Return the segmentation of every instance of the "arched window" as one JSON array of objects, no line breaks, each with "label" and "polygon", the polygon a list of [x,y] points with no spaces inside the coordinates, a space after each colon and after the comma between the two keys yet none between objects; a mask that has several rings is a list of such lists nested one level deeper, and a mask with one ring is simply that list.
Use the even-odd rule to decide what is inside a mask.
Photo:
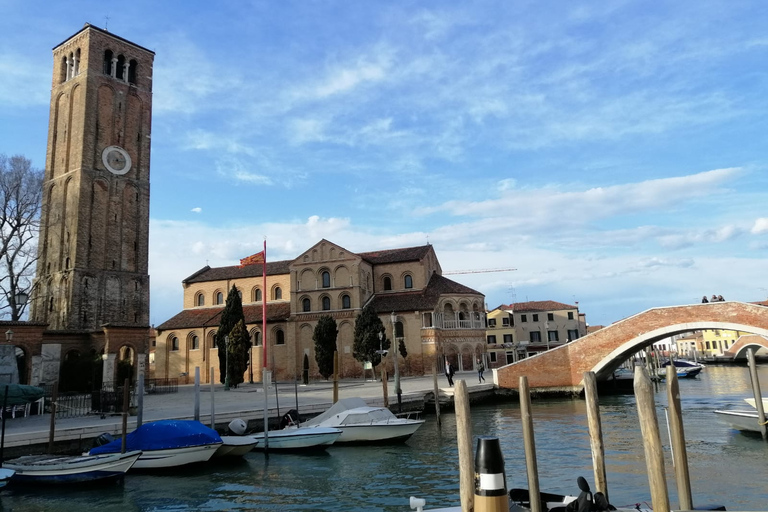
[{"label": "arched window", "polygon": [[323,271],[321,275],[322,279],[322,286],[323,288],[327,288],[331,286],[330,283],[330,273],[327,271]]},{"label": "arched window", "polygon": [[112,68],[113,52],[110,50],[106,50],[104,54],[104,61],[103,70],[104,74],[108,75],[112,75]]},{"label": "arched window", "polygon": [[274,300],[281,300],[282,298],[282,292],[280,287],[276,287],[274,290]]},{"label": "arched window", "polygon": [[119,55],[117,60],[116,77],[117,78],[121,80],[125,80],[124,68],[125,64],[125,58],[123,55]]},{"label": "arched window", "polygon": [[196,299],[196,306],[204,306],[205,302],[203,293],[198,293]]},{"label": "arched window", "polygon": [[171,351],[178,351],[179,349],[179,341],[177,337],[176,336],[172,336],[171,341]]},{"label": "arched window", "polygon": [[262,300],[262,293],[260,288],[254,288],[253,292],[252,293],[252,299],[254,302],[258,302]]},{"label": "arched window", "polygon": [[399,321],[398,321],[396,322],[395,323],[395,338],[404,338],[404,330],[403,323]]},{"label": "arched window", "polygon": [[392,290],[392,282],[390,277],[386,275],[383,279],[383,287],[385,291],[388,290]]},{"label": "arched window", "polygon": [[252,334],[252,342],[254,346],[259,346],[261,345],[261,341],[260,332],[255,330]]},{"label": "arched window", "polygon": [[199,345],[199,337],[196,335],[192,335],[191,342],[191,350],[197,350],[200,348]]},{"label": "arched window", "polygon": [[326,296],[322,298],[322,310],[330,310],[331,308],[331,303],[330,298]]},{"label": "arched window", "polygon": [[350,296],[346,294],[342,296],[342,307],[343,309],[347,309],[351,308],[351,301]]},{"label": "arched window", "polygon": [[128,80],[127,80],[129,83],[136,84],[137,68],[137,61],[132,59],[129,63],[128,74]]},{"label": "arched window", "polygon": [[304,298],[302,301],[302,311],[307,312],[311,311],[311,302],[309,298]]},{"label": "arched window", "polygon": [[275,344],[278,345],[284,345],[285,343],[284,332],[280,329],[279,329],[275,331]]},{"label": "arched window", "polygon": [[412,276],[408,275],[407,274],[404,278],[404,286],[406,289],[410,289],[413,288],[413,283]]},{"label": "arched window", "polygon": [[224,298],[223,293],[219,291],[220,292],[216,292],[215,297],[215,303],[216,305],[220,305],[224,303]]}]

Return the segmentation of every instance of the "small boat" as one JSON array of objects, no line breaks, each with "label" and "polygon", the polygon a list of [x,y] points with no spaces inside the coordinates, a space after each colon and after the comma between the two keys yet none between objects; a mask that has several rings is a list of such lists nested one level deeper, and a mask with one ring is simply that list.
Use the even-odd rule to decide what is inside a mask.
[{"label": "small boat", "polygon": [[15,473],[15,471],[11,469],[4,468],[0,468],[0,489],[6,486]]},{"label": "small boat", "polygon": [[760,424],[757,411],[755,410],[748,411],[732,410],[715,410],[714,413],[716,414],[733,428],[741,431],[756,432],[761,433]]},{"label": "small boat", "polygon": [[300,429],[308,429],[322,427],[339,429],[343,431],[335,443],[355,443],[362,444],[400,442],[405,442],[423,424],[425,420],[397,417],[386,407],[370,407],[362,398],[346,398],[340,400],[323,413],[303,423]]},{"label": "small boat", "polygon": [[[315,427],[311,428],[303,427],[288,427],[282,430],[269,431],[268,436],[268,450],[281,450],[288,451],[292,450],[299,451],[317,449],[322,450],[333,444],[337,441],[342,434],[342,430],[334,428],[320,427]],[[264,432],[247,436],[258,441],[257,450],[264,449],[266,444],[264,441]]]},{"label": "small boat", "polygon": [[213,458],[226,457],[240,457],[253,450],[258,445],[259,440],[252,438],[237,436],[220,436],[222,440],[222,444],[216,451],[213,456]]},{"label": "small boat", "polygon": [[[155,469],[179,466],[208,461],[223,443],[221,438],[217,432],[197,421],[191,420],[161,420],[144,424],[126,436],[126,445],[128,450],[141,450],[142,454],[132,469]],[[122,439],[116,439],[89,450],[91,455],[120,452]]]},{"label": "small boat", "polygon": [[704,365],[695,362],[679,359],[672,361],[667,361],[662,364],[658,371],[658,376],[665,376],[667,367],[673,363],[677,371],[677,378],[694,378],[704,369]]},{"label": "small boat", "polygon": [[9,480],[13,483],[38,484],[65,484],[95,482],[99,481],[121,479],[125,474],[137,461],[141,455],[141,451],[136,450],[124,453],[115,453],[95,455],[70,456],[48,455],[28,455],[4,462],[4,468],[16,472]]}]

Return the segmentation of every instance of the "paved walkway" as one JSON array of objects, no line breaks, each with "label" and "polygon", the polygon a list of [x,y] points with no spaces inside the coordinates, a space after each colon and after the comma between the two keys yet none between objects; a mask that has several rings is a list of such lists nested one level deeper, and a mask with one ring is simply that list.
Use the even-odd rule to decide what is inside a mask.
[{"label": "paved walkway", "polygon": [[[200,421],[209,426],[211,422],[211,397],[213,397],[216,425],[223,428],[234,418],[241,418],[252,424],[263,422],[264,400],[263,386],[259,383],[250,384],[245,383],[225,392],[222,385],[215,385],[211,395],[209,383],[200,386]],[[296,407],[298,400],[298,409],[302,415],[312,415],[322,412],[332,405],[333,395],[333,382],[316,381],[305,386],[287,382],[273,383],[268,392],[269,418],[275,418]],[[143,422],[165,419],[193,419],[195,406],[194,384],[179,386],[177,393],[161,394],[145,394],[143,404]],[[56,419],[55,440],[87,443],[105,431],[118,436],[122,430],[122,415],[109,415],[102,419],[98,414],[75,418],[60,418]],[[50,413],[26,417],[8,418],[5,429],[5,446],[9,448],[48,444],[50,432]],[[360,397],[370,404],[381,405],[383,401],[382,383],[378,381],[364,381],[360,379],[350,379],[339,382],[339,398]],[[425,394],[433,391],[433,376],[401,378],[402,400],[404,404],[423,401]],[[489,374],[488,382],[481,385],[477,383],[477,373],[456,374],[454,380],[465,379],[471,392],[494,388]],[[452,395],[454,389],[448,386],[445,376],[441,375],[437,378],[441,394]],[[391,379],[388,383],[389,406],[398,403],[394,391],[394,383]],[[136,427],[136,415],[128,418],[128,431]]]}]

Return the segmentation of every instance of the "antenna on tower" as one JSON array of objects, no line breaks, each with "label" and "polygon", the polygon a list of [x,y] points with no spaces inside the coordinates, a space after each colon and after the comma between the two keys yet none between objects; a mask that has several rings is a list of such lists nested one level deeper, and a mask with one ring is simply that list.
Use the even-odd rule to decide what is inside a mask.
[{"label": "antenna on tower", "polygon": [[516,291],[514,286],[510,286],[509,289],[509,295],[511,300],[510,303],[512,304],[516,303]]},{"label": "antenna on tower", "polygon": [[108,31],[108,22],[110,18],[107,14],[105,17],[105,31]]}]

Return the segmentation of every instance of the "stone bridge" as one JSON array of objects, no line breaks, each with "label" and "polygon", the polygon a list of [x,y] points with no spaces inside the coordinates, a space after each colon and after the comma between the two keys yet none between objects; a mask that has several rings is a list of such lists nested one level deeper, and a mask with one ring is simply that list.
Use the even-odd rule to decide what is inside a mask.
[{"label": "stone bridge", "polygon": [[768,340],[763,336],[753,334],[751,335],[742,335],[728,350],[724,352],[724,355],[736,359],[746,359],[747,349],[752,348],[758,350],[762,348],[768,349]]},{"label": "stone bridge", "polygon": [[[607,379],[622,363],[638,351],[672,335],[698,330],[715,329],[743,331],[768,337],[768,306],[737,302],[715,302],[709,303],[651,309],[620,321],[572,342],[540,354],[494,370],[494,381],[499,388],[518,389],[520,376],[527,376],[530,388],[550,392],[580,393],[583,388],[583,372],[595,371],[598,381]],[[757,341],[740,340],[745,344],[740,349],[737,342],[731,349],[736,354],[745,349],[747,345],[756,346]],[[761,346],[766,346],[764,338]],[[744,338],[760,338],[756,336]]]}]

